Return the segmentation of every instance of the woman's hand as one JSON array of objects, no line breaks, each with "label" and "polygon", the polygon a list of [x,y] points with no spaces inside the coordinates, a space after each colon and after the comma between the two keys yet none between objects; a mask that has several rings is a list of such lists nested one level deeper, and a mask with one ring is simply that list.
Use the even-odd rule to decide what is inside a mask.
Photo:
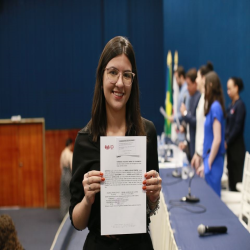
[{"label": "woman's hand", "polygon": [[101,181],[104,181],[105,179],[102,172],[93,170],[94,171],[90,171],[85,174],[82,183],[84,189],[85,197],[87,204],[92,205],[94,202],[96,193],[100,192],[100,185]]},{"label": "woman's hand", "polygon": [[196,170],[196,174],[203,178],[204,178],[204,164],[203,164]]},{"label": "woman's hand", "polygon": [[178,146],[183,152],[186,147],[188,145],[184,142],[180,142]]},{"label": "woman's hand", "polygon": [[191,166],[195,168],[197,170],[200,166],[202,161],[200,156],[195,153],[191,161]]},{"label": "woman's hand", "polygon": [[161,189],[161,185],[162,181],[161,177],[160,177],[158,172],[154,170],[152,170],[148,172],[144,175],[146,179],[146,180],[143,181],[143,185],[142,189],[146,191],[146,194],[148,198],[151,202],[155,202],[159,197]]}]

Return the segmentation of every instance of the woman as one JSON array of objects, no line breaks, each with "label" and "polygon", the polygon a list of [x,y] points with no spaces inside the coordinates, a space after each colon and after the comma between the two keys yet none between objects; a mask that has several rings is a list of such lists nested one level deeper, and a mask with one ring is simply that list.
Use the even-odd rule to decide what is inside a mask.
[{"label": "woman", "polygon": [[83,249],[142,249],[153,250],[151,239],[148,233],[143,234],[106,236],[100,236],[100,182],[105,181],[105,177],[100,170],[100,136],[147,136],[147,173],[145,173],[145,179],[142,183],[142,189],[146,191],[148,208],[148,225],[150,221],[149,216],[157,209],[159,202],[159,196],[161,188],[161,179],[158,174],[157,135],[153,123],[145,119],[141,118],[139,102],[139,90],[135,57],[132,45],[125,37],[115,37],[108,42],[101,55],[98,66],[92,109],[92,116],[90,121],[85,128],[80,131],[76,139],[73,157],[73,166],[72,179],[70,185],[71,198],[70,217],[75,228],[81,230],[87,227],[90,231],[85,242]]},{"label": "woman", "polygon": [[204,65],[200,67],[197,73],[196,84],[197,82],[197,88],[199,92],[200,90],[201,96],[198,105],[196,109],[196,125],[195,146],[195,153],[191,161],[191,165],[197,169],[202,163],[203,148],[204,136],[204,125],[205,119],[204,110],[204,106],[205,98],[204,100],[205,86],[205,75],[210,72],[213,71],[213,66],[211,62],[207,62],[207,65]]},{"label": "woman", "polygon": [[243,82],[240,78],[232,77],[227,81],[227,91],[228,95],[232,101],[227,110],[226,131],[225,138],[226,136],[225,147],[227,150],[227,164],[229,179],[229,188],[233,191],[237,191],[236,186],[237,182],[241,182],[242,180],[243,171],[245,154],[244,133],[244,126],[246,114],[246,110],[244,102],[240,98],[239,94],[244,88]]},{"label": "woman", "polygon": [[204,113],[206,117],[204,128],[203,160],[203,164],[202,167],[198,168],[197,173],[202,176],[204,172],[206,182],[210,185],[215,192],[220,196],[221,188],[221,179],[223,171],[225,149],[224,144],[224,121],[225,113],[224,100],[223,93],[219,77],[215,72],[209,72],[205,77],[205,100]]}]

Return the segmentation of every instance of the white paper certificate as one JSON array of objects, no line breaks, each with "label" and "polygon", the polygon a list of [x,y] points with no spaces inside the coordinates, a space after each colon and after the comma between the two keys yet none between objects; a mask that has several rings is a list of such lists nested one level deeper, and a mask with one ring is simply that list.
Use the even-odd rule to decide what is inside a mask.
[{"label": "white paper certificate", "polygon": [[104,174],[105,180],[101,185],[101,235],[127,234],[142,233],[146,233],[146,194],[142,188],[145,172],[146,174],[146,136],[128,136],[120,137],[109,136],[100,138],[100,169]]}]

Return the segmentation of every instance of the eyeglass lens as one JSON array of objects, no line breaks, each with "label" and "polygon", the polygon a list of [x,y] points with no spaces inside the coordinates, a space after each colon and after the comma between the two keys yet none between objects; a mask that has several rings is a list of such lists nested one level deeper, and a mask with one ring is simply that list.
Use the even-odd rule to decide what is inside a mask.
[{"label": "eyeglass lens", "polygon": [[[107,73],[109,81],[112,83],[116,83],[118,81],[120,74],[118,70],[113,68],[109,68],[111,69],[107,69]],[[132,72],[123,72],[122,75],[122,79],[124,84],[127,85],[131,85],[133,80],[133,76]]]}]

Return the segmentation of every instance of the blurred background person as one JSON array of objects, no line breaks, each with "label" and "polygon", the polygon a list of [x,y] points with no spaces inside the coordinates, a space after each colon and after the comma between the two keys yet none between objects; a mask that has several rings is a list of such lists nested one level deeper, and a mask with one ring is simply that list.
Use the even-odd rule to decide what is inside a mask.
[{"label": "blurred background person", "polygon": [[0,216],[0,250],[22,250],[24,249],[20,243],[18,238],[17,236],[17,232],[14,224],[13,221],[9,215],[5,214],[4,214]]},{"label": "blurred background person", "polygon": [[186,139],[187,143],[183,142],[180,142],[179,146],[182,150],[183,148],[188,146],[188,159],[191,160],[194,154],[195,150],[195,145],[196,123],[196,110],[199,100],[201,96],[200,92],[197,89],[196,76],[197,78],[197,70],[194,68],[188,71],[186,75],[187,88],[190,96],[189,101],[189,109],[187,109],[185,104],[183,102],[181,105],[180,111],[182,115],[182,119],[186,124]]},{"label": "blurred background person", "polygon": [[60,193],[60,216],[62,220],[66,214],[69,210],[70,202],[70,196],[69,185],[72,175],[72,163],[73,151],[72,153],[73,147],[73,140],[69,137],[66,141],[65,147],[61,154],[60,161],[61,174]]},{"label": "blurred background person", "polygon": [[196,80],[197,86],[198,91],[200,91],[201,95],[199,102],[196,109],[196,125],[195,146],[195,152],[193,157],[191,161],[191,165],[197,169],[199,168],[202,163],[203,148],[204,138],[204,125],[205,121],[204,108],[205,98],[204,100],[205,86],[205,75],[210,72],[213,71],[213,66],[211,62],[207,62],[207,64],[201,66],[197,73],[197,76]]},{"label": "blurred background person", "polygon": [[224,103],[224,100],[222,88],[218,75],[214,72],[211,72],[206,75],[205,80],[205,107],[204,111],[206,118],[204,128],[204,135],[203,158],[203,165],[198,168],[197,173],[201,176],[205,176],[206,181],[219,196],[221,192],[221,178],[223,173],[224,157],[225,150],[224,143],[224,136],[225,138],[224,129],[224,118],[226,114]]},{"label": "blurred background person", "polygon": [[179,92],[177,104],[177,110],[176,110],[174,115],[168,118],[171,123],[175,122],[176,124],[177,122],[177,130],[181,129],[180,130],[177,134],[178,143],[184,141],[185,139],[185,131],[181,128],[178,126],[180,125],[182,120],[182,116],[180,110],[181,104],[184,103],[188,110],[189,106],[189,95],[185,78],[185,71],[183,67],[181,66],[179,66],[175,72],[174,74],[175,74],[176,81],[179,87]]},{"label": "blurred background person", "polygon": [[244,87],[242,79],[235,77],[230,77],[227,83],[227,91],[228,95],[232,101],[227,109],[226,129],[225,140],[225,147],[227,151],[227,164],[229,179],[229,188],[233,191],[237,191],[236,186],[237,182],[242,182],[243,169],[244,165],[245,152],[244,133],[244,128],[246,113],[245,103],[241,99],[239,94],[243,89]]}]

